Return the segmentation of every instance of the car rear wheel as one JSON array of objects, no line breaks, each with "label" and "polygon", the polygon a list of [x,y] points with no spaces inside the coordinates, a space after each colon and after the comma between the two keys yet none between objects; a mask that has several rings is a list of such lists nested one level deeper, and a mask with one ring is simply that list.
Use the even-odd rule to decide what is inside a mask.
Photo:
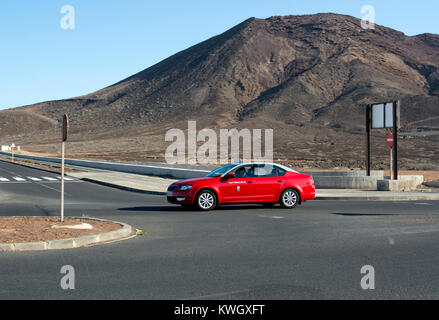
[{"label": "car rear wheel", "polygon": [[203,190],[198,194],[196,203],[199,209],[203,211],[209,211],[215,208],[217,204],[216,196],[213,191],[207,190]]},{"label": "car rear wheel", "polygon": [[282,192],[280,199],[280,203],[284,208],[291,209],[295,208],[298,204],[300,195],[299,194],[296,190],[292,189],[286,189],[286,190]]}]

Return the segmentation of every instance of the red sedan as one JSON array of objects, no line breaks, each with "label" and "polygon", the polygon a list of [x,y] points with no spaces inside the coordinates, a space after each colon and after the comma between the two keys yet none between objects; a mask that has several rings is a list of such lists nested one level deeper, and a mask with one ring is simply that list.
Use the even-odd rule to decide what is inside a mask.
[{"label": "red sedan", "polygon": [[167,193],[168,202],[185,206],[195,206],[202,210],[206,211],[214,209],[217,205],[236,204],[255,204],[257,203],[269,206],[279,203],[286,208],[294,208],[298,205],[306,201],[315,199],[315,189],[313,177],[310,175],[301,174],[287,167],[278,164],[268,163],[246,163],[244,164],[235,164],[227,165],[216,170],[204,177],[184,180],[176,182],[169,186]]}]

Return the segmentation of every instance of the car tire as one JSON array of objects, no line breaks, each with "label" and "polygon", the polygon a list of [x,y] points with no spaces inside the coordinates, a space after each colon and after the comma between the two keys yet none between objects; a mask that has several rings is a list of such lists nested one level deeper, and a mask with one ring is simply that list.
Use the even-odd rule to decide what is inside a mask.
[{"label": "car tire", "polygon": [[196,200],[196,205],[200,210],[204,211],[208,211],[212,210],[216,207],[217,203],[217,199],[216,195],[213,191],[207,190],[203,190],[198,193]]},{"label": "car tire", "polygon": [[300,195],[299,194],[296,190],[290,188],[283,191],[280,197],[280,203],[284,208],[291,209],[295,208],[299,203],[300,199]]}]

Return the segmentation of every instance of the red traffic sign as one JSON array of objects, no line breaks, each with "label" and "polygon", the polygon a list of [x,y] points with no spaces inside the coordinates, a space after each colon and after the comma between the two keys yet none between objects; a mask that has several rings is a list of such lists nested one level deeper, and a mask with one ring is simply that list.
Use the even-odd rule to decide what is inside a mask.
[{"label": "red traffic sign", "polygon": [[386,142],[389,147],[392,148],[393,148],[394,144],[394,138],[393,134],[389,133],[386,138]]},{"label": "red traffic sign", "polygon": [[16,146],[13,142],[10,146],[10,148],[16,148]]}]

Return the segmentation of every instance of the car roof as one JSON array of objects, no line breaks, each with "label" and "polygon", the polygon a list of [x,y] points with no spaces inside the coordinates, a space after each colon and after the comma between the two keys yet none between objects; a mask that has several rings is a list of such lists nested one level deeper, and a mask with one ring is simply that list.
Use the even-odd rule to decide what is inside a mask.
[{"label": "car roof", "polygon": [[299,173],[299,172],[292,169],[283,165],[271,162],[247,162],[243,163],[238,163],[234,164],[237,165],[226,172],[223,176],[236,169],[243,166],[254,165],[271,165],[276,166],[286,171],[290,172]]}]

